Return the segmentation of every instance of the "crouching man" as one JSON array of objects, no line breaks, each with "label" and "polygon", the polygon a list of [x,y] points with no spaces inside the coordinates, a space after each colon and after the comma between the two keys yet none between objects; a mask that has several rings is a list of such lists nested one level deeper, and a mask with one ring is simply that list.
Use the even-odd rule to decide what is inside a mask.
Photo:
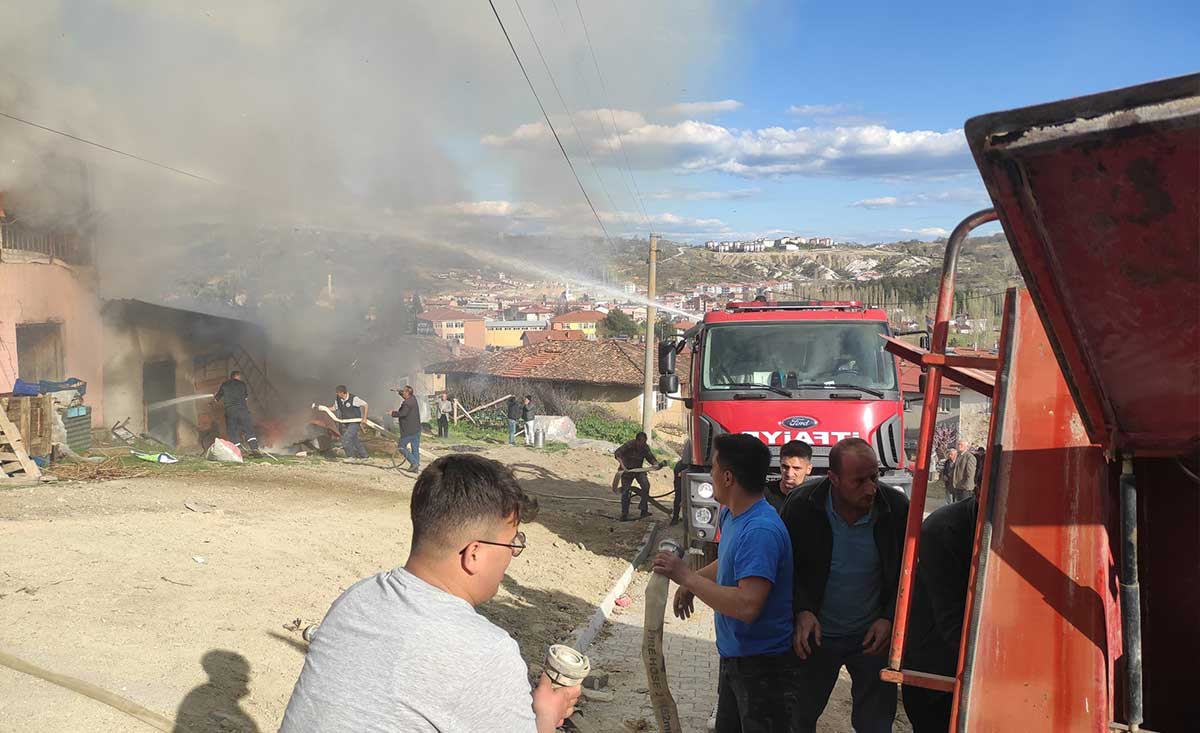
[{"label": "crouching man", "polygon": [[788,731],[795,716],[798,693],[798,661],[792,651],[792,549],[786,529],[773,507],[762,497],[771,458],[768,448],[757,438],[742,434],[725,434],[714,439],[712,474],[714,495],[723,507],[719,519],[721,535],[717,561],[693,573],[682,559],[670,553],[659,553],[652,569],[680,584],[674,599],[674,613],[682,619],[692,615],[695,597],[715,610],[716,640],[720,661],[716,731],[720,733]]},{"label": "crouching man", "polygon": [[510,471],[495,461],[472,455],[450,455],[433,462],[418,478],[411,497],[412,548],[406,565],[359,581],[337,599],[316,632],[281,726],[282,733],[388,731],[510,731],[550,733],[572,713],[580,688],[554,688],[544,674],[531,694],[527,668],[513,639],[474,609],[494,596],[510,562],[527,546],[518,524],[536,516],[537,502],[525,495]]}]

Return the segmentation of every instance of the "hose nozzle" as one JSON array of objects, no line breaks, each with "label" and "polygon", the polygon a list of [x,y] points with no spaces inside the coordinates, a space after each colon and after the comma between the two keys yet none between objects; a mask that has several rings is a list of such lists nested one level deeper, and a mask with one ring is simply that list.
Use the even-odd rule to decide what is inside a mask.
[{"label": "hose nozzle", "polygon": [[581,685],[590,672],[590,661],[587,656],[571,647],[559,644],[555,644],[549,647],[544,664],[545,672],[555,687],[573,687]]},{"label": "hose nozzle", "polygon": [[668,552],[672,553],[681,558],[684,557],[685,551],[683,545],[672,539],[668,538],[661,541],[658,546],[659,551]]}]

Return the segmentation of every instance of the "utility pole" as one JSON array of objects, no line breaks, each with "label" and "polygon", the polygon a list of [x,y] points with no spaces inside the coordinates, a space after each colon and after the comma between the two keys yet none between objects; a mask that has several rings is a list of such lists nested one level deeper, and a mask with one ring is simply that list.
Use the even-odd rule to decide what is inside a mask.
[{"label": "utility pole", "polygon": [[648,279],[646,321],[642,430],[649,438],[652,434],[652,429],[655,410],[654,400],[655,366],[655,324],[657,315],[655,306],[656,286],[657,235],[652,233],[649,242]]}]

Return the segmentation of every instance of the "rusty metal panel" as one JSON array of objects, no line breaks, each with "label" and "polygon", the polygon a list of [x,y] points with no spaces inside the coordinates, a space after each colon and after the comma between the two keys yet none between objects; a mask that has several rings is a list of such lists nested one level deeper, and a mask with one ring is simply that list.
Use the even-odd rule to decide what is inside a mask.
[{"label": "rusty metal panel", "polygon": [[1111,718],[1110,659],[1113,567],[1107,528],[1110,513],[1109,470],[1100,447],[1090,442],[1061,371],[1054,367],[1053,351],[1027,291],[1021,291],[1008,308],[1002,338],[1006,345],[997,393],[997,403],[981,518],[980,542],[974,557],[976,572],[967,611],[968,624],[960,664],[956,730],[967,733],[1105,731]]},{"label": "rusty metal panel", "polygon": [[1200,134],[1200,74],[1091,96],[974,118],[965,125],[972,151],[1077,402],[1092,440],[1111,447],[1176,454],[1200,444]]}]

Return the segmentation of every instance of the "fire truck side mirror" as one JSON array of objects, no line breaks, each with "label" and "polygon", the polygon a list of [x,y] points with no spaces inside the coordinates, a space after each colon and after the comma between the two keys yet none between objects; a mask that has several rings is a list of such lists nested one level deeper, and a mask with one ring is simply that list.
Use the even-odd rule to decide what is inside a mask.
[{"label": "fire truck side mirror", "polygon": [[659,393],[666,395],[678,394],[680,388],[680,382],[678,376],[674,374],[662,374],[659,379]]},{"label": "fire truck side mirror", "polygon": [[674,342],[664,341],[658,344],[658,370],[661,375],[665,375],[674,374],[676,366],[676,352]]},{"label": "fire truck side mirror", "polygon": [[930,335],[926,334],[919,337],[919,347],[925,350],[929,350],[931,345]]},{"label": "fire truck side mirror", "polygon": [[918,391],[923,395],[926,389],[927,381],[927,374],[923,372],[918,375]]}]

